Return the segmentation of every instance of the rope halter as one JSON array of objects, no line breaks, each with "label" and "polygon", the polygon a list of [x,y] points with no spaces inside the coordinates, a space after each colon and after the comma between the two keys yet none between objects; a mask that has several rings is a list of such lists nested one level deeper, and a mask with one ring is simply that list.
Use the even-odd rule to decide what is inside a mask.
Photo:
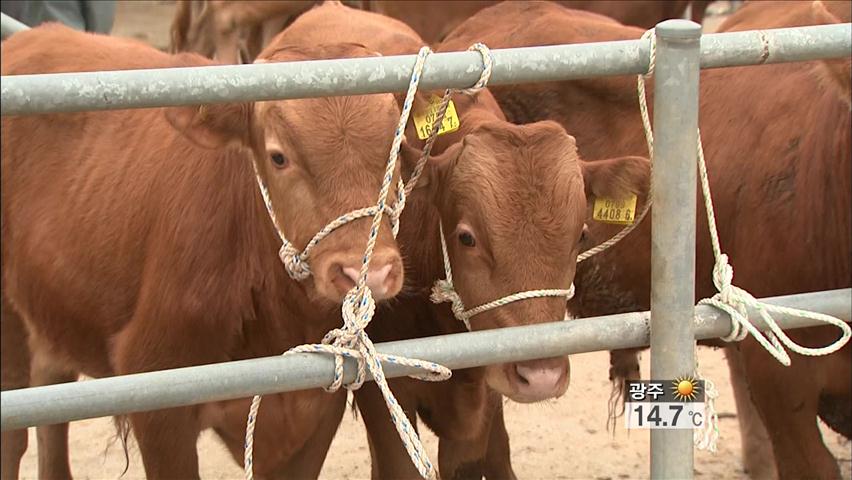
[{"label": "rope halter", "polygon": [[451,311],[457,319],[463,322],[468,330],[472,330],[470,320],[473,316],[517,301],[535,298],[550,297],[566,297],[566,302],[574,296],[575,289],[573,284],[567,289],[552,289],[530,290],[512,294],[480,305],[470,309],[466,309],[460,296],[455,289],[453,282],[452,269],[442,225],[439,227],[445,275],[445,280],[439,280],[434,284],[430,298],[433,303],[451,302]]},{"label": "rope halter", "polygon": [[[345,297],[341,307],[344,327],[327,332],[320,344],[301,345],[288,350],[284,355],[296,353],[322,353],[334,355],[334,379],[325,391],[334,392],[342,386],[350,390],[358,389],[367,379],[368,372],[372,376],[383,396],[391,418],[407,452],[422,478],[437,479],[437,472],[428,457],[415,429],[390,389],[382,367],[382,361],[416,368],[426,373],[409,375],[414,378],[430,381],[439,381],[449,379],[452,371],[436,363],[379,353],[365,331],[375,312],[375,302],[365,281],[383,216],[387,214],[391,220],[394,238],[398,232],[400,216],[404,208],[407,195],[413,188],[424,167],[443,115],[443,110],[433,126],[430,136],[408,185],[404,185],[401,180],[397,182],[397,203],[391,208],[386,203],[405,129],[426,59],[432,50],[424,46],[418,53],[391,147],[378,200],[375,206],[354,211],[340,217],[325,227],[309,243],[301,253],[285,238],[272,209],[267,190],[260,177],[255,162],[255,174],[270,217],[282,242],[280,256],[292,278],[299,280],[311,275],[307,262],[310,251],[319,241],[340,226],[353,220],[369,216],[373,219],[357,284]],[[253,446],[255,425],[262,397],[256,394],[252,401],[247,420],[244,459],[244,473],[247,480],[253,479]],[[485,67],[479,81],[471,88],[481,88],[487,81],[493,62],[490,52],[484,45],[478,44],[471,48],[481,53]],[[356,379],[348,385],[343,385],[344,369],[344,356],[357,361]]]},{"label": "rope halter", "polygon": [[[304,250],[300,251],[286,238],[284,231],[274,211],[268,190],[259,173],[259,166],[256,159],[252,162],[256,180],[268,214],[272,222],[278,237],[282,244],[279,250],[278,255],[290,277],[298,281],[307,279],[312,273],[308,262],[310,253],[319,242],[338,228],[348,223],[358,219],[375,216],[378,210],[378,206],[373,206],[355,210],[340,216],[321,229],[307,244]],[[382,204],[383,213],[387,215],[391,223],[392,231],[395,239],[398,232],[399,220],[405,200],[405,189],[401,179],[397,184],[397,202],[392,206]]]}]

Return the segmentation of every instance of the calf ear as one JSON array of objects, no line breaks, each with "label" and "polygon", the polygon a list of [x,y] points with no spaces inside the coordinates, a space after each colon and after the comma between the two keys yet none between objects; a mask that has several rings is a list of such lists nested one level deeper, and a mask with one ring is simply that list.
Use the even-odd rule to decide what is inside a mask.
[{"label": "calf ear", "polygon": [[217,149],[233,145],[251,147],[253,137],[252,132],[254,126],[253,115],[254,103],[227,103],[207,105],[175,107],[165,109],[166,118],[173,127],[199,146],[210,149]]},{"label": "calf ear", "polygon": [[634,156],[623,157],[587,162],[581,162],[582,171],[586,195],[589,198],[595,197],[606,198],[623,199],[632,194],[646,197],[650,187],[650,161],[642,157]]},{"label": "calf ear", "polygon": [[[419,189],[425,187],[430,187],[430,190],[434,192],[437,185],[442,177],[449,167],[459,156],[463,148],[463,142],[457,142],[449,147],[443,152],[437,155],[430,156],[414,189]],[[409,145],[407,141],[403,141],[400,153],[401,159],[401,169],[404,181],[408,183],[414,170],[422,155],[422,150]]]}]

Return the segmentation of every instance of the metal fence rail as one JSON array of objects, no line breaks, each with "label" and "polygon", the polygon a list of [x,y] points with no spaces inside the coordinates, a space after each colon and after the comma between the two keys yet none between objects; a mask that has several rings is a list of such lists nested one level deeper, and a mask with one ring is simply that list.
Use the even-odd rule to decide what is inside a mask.
[{"label": "metal fence rail", "polygon": [[17,32],[29,29],[29,27],[21,22],[5,14],[0,13],[0,35],[4,39],[8,37]]},{"label": "metal fence rail", "polygon": [[[96,417],[194,404],[325,386],[330,383],[333,369],[333,358],[313,354],[302,354],[246,360],[7,391],[0,393],[1,430],[6,430]],[[380,352],[419,358],[437,362],[454,369],[578,353],[645,346],[649,344],[649,312],[631,313],[520,327],[481,331],[377,344]],[[852,288],[769,298],[768,303],[808,309],[847,319],[852,308]],[[729,333],[731,327],[728,315],[712,307],[697,306],[694,330],[697,339],[717,338]],[[812,320],[780,316],[775,318],[783,328],[797,328],[815,325]],[[384,364],[387,377],[399,377],[415,371],[396,364]],[[347,359],[345,382],[354,380],[355,363]],[[756,321],[760,329],[766,328],[761,321]]]},{"label": "metal fence rail", "polygon": [[[303,98],[333,95],[347,95],[405,91],[415,56],[398,56],[278,63],[99,72],[4,76],[0,80],[0,115],[153,107],[223,102]],[[649,42],[641,40],[492,50],[495,62],[489,85],[509,84],[645,73],[649,62]],[[701,67],[706,68],[788,62],[849,56],[852,52],[852,23],[806,27],[706,35],[701,38]],[[474,52],[436,53],[427,60],[421,83],[421,89],[469,87],[478,79],[482,64],[480,54]]]}]

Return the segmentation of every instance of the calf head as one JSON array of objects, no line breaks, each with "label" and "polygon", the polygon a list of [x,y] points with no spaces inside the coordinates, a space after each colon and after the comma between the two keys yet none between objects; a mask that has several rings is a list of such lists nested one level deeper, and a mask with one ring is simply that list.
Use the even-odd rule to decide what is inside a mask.
[{"label": "calf head", "polygon": [[[334,220],[355,210],[373,206],[377,201],[393,136],[400,114],[392,94],[259,102],[252,107],[241,106],[238,116],[221,116],[217,106],[178,110],[171,118],[173,124],[185,131],[202,124],[208,125],[206,129],[195,128],[192,137],[198,143],[213,148],[229,143],[237,143],[250,148],[258,166],[258,174],[268,189],[273,210],[286,237],[300,252],[316,234]],[[312,275],[303,282],[311,300],[339,303],[354,286],[360,271],[373,217],[365,217],[346,223],[321,240],[310,253],[308,260]],[[378,235],[367,279],[376,300],[394,297],[401,288],[403,280],[402,260],[386,214]],[[337,44],[312,48],[278,47],[272,46],[262,53],[260,62],[292,61],[362,56],[371,55],[364,47],[351,44]],[[397,166],[387,202],[392,205],[396,200],[395,187],[400,174]],[[271,228],[266,235],[275,236]]]},{"label": "calf head", "polygon": [[[440,213],[457,292],[468,309],[517,292],[540,289],[568,289],[574,278],[578,253],[585,248],[584,235],[588,197],[599,195],[621,197],[648,188],[650,168],[647,160],[635,157],[588,162],[579,160],[574,139],[557,122],[546,121],[520,126],[502,122],[485,123],[430,162],[426,184]],[[487,381],[492,388],[516,401],[533,402],[563,395],[569,382],[568,357],[487,366]],[[471,329],[476,330],[560,321],[567,316],[566,298],[546,297],[519,301],[478,314],[470,319]]]}]

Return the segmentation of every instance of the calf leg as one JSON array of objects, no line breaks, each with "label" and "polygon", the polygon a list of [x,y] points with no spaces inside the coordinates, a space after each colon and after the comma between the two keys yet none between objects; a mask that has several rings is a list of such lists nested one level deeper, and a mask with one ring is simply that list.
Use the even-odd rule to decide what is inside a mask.
[{"label": "calf leg", "polygon": [[331,444],[340,424],[346,408],[346,391],[341,391],[333,394],[336,398],[332,399],[332,404],[322,415],[314,432],[299,452],[294,455],[281,478],[304,479],[314,479],[318,478]]},{"label": "calf leg", "polygon": [[[9,305],[3,297],[0,315],[0,340],[2,344],[0,351],[0,387],[3,391],[28,387],[30,371],[30,354],[27,344],[27,335],[25,327],[19,315]],[[20,462],[27,448],[27,429],[21,429],[12,431],[4,431],[0,440],[0,479],[18,479]]]},{"label": "calf leg", "polygon": [[[143,296],[131,322],[116,338],[113,350],[114,364],[119,375],[167,369],[226,361],[230,338],[224,333],[235,315],[225,312],[221,313],[210,306],[213,302],[193,301],[163,296],[149,300]],[[200,406],[189,406],[162,410],[129,414],[130,423],[138,444],[148,479],[199,479],[199,472],[196,444],[200,429],[199,415]],[[166,289],[161,286],[157,291],[178,292],[182,289]],[[184,305],[189,305],[198,308],[178,308]]]},{"label": "calf leg", "polygon": [[[376,479],[417,479],[421,478],[404,447],[393,424],[381,393],[375,383],[366,383],[355,394],[356,403],[366,426],[371,455],[371,478]],[[406,380],[391,381],[392,389],[398,401],[416,430],[416,402],[409,393],[409,387]]]},{"label": "calf leg", "polygon": [[608,405],[608,412],[607,429],[613,432],[615,431],[617,418],[623,415],[624,411],[624,402],[627,392],[625,389],[625,381],[630,380],[640,380],[640,353],[642,349],[623,349],[610,351],[610,363],[609,378],[612,383],[612,390]]},{"label": "calf leg", "polygon": [[[69,460],[68,437],[69,424],[65,423],[40,426],[36,428],[38,451],[38,472],[40,478],[51,479],[68,479],[72,478]],[[77,381],[78,374],[63,367],[57,360],[53,359],[43,350],[34,343],[32,347],[33,353],[31,377],[33,386],[49,385]]]},{"label": "calf leg", "polygon": [[448,480],[481,480],[484,475],[486,454],[488,447],[488,436],[490,432],[486,430],[484,435],[477,438],[462,440],[456,440],[451,438],[441,437],[439,441],[439,465],[442,478]]},{"label": "calf leg", "polygon": [[511,452],[508,434],[505,424],[503,409],[502,396],[496,393],[497,401],[496,408],[492,418],[485,465],[485,477],[489,480],[515,480],[516,476],[511,465]]},{"label": "calf leg", "polygon": [[488,408],[482,419],[487,424],[480,430],[481,434],[475,437],[459,439],[448,436],[441,436],[439,446],[439,459],[441,476],[446,479],[480,479],[484,477],[490,480],[515,478],[511,465],[509,441],[503,417],[502,396],[490,390],[487,398]]},{"label": "calf leg", "polygon": [[728,345],[725,349],[725,356],[729,366],[731,384],[734,396],[742,443],[742,459],[745,472],[754,480],[768,480],[778,478],[770,438],[750,397],[748,385],[745,378],[739,350],[737,345]]},{"label": "calf leg", "polygon": [[[824,358],[815,358],[793,355],[791,366],[785,367],[770,357],[757,342],[750,338],[740,343],[743,365],[753,401],[764,422],[772,444],[779,476],[782,480],[803,478],[840,479],[840,473],[837,463],[824,443],[816,420],[820,395],[830,363],[839,359],[848,358],[848,348]],[[800,345],[814,343],[812,338],[808,339],[806,331],[794,332],[801,335],[797,341]]]}]

